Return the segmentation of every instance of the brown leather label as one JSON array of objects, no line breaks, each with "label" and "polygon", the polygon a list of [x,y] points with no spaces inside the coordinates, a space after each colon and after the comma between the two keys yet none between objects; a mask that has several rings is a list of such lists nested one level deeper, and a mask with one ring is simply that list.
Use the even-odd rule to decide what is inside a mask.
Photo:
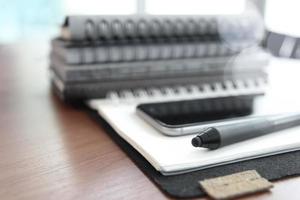
[{"label": "brown leather label", "polygon": [[246,195],[246,194],[250,194],[263,191],[268,190],[273,187],[273,184],[266,179],[262,177],[254,170],[246,171],[229,175],[224,176],[200,181],[200,185],[209,196],[214,199],[229,199]]}]

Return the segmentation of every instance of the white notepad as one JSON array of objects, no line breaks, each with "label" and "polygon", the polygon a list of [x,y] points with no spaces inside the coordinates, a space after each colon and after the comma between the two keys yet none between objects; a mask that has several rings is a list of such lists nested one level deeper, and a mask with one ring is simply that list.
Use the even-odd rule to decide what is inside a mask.
[{"label": "white notepad", "polygon": [[[224,147],[217,150],[209,150],[200,148],[196,148],[191,145],[191,140],[195,135],[175,137],[166,136],[160,133],[140,118],[135,111],[137,104],[142,101],[129,100],[122,100],[116,99],[114,100],[93,100],[88,103],[92,108],[97,110],[102,117],[112,126],[115,131],[149,161],[155,169],[166,175],[171,175],[183,173],[191,171],[235,162],[270,155],[297,150],[300,149],[300,128],[298,127],[289,129],[249,140]],[[271,104],[266,110],[274,110]],[[216,93],[209,96],[219,95]],[[270,98],[276,97],[276,95],[271,96]],[[192,98],[186,96],[186,98]]]}]

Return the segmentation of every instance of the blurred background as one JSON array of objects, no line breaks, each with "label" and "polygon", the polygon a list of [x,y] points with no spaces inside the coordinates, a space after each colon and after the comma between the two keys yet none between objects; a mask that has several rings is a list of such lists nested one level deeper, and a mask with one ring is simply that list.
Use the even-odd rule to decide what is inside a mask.
[{"label": "blurred background", "polygon": [[[137,13],[146,14],[232,14],[242,12],[245,7],[246,0],[228,0],[224,1],[216,0],[129,0],[53,0],[28,0],[24,1],[16,0],[0,0],[1,11],[0,14],[0,43],[4,44],[9,43],[16,42],[29,37],[39,38],[43,37],[50,38],[58,34],[59,26],[63,23],[64,16],[74,14],[133,14]],[[296,36],[300,36],[300,28],[296,25],[300,16],[298,9],[300,5],[300,1],[286,0],[271,0],[263,1],[255,0],[259,5],[259,9],[265,8],[264,16],[266,25],[269,30]]]}]

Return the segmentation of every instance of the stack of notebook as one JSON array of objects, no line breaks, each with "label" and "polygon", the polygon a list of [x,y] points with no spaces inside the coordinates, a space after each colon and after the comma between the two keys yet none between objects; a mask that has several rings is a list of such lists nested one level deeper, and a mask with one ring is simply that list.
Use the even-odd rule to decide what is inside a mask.
[{"label": "stack of notebook", "polygon": [[155,89],[164,93],[171,88],[175,94],[179,87],[189,91],[193,89],[202,91],[209,86],[213,91],[216,87],[225,88],[229,85],[233,87],[252,85],[258,85],[265,82],[266,78],[265,68],[268,62],[268,55],[260,46],[263,33],[259,21],[246,15],[214,16],[148,16],[133,15],[129,16],[71,16],[67,17],[61,29],[61,36],[52,40],[51,63],[52,80],[54,87],[60,96],[65,99],[80,100],[95,98],[103,98],[113,93],[121,96],[129,93],[134,96],[140,95],[142,91],[149,93]]}]

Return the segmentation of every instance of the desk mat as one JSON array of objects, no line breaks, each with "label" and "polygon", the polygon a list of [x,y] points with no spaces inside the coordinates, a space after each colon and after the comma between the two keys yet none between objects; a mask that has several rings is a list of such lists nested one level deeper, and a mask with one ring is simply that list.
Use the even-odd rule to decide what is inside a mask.
[{"label": "desk mat", "polygon": [[116,133],[113,129],[97,112],[87,108],[87,110],[91,117],[104,128],[109,135],[131,159],[164,193],[172,197],[181,198],[203,197],[205,195],[204,191],[200,188],[198,181],[201,180],[230,174],[247,170],[255,170],[263,177],[269,180],[277,180],[286,177],[300,175],[300,151],[297,151],[286,153],[260,158],[240,162],[196,171],[178,175],[168,176],[164,176],[159,172],[140,154],[129,144]]}]

